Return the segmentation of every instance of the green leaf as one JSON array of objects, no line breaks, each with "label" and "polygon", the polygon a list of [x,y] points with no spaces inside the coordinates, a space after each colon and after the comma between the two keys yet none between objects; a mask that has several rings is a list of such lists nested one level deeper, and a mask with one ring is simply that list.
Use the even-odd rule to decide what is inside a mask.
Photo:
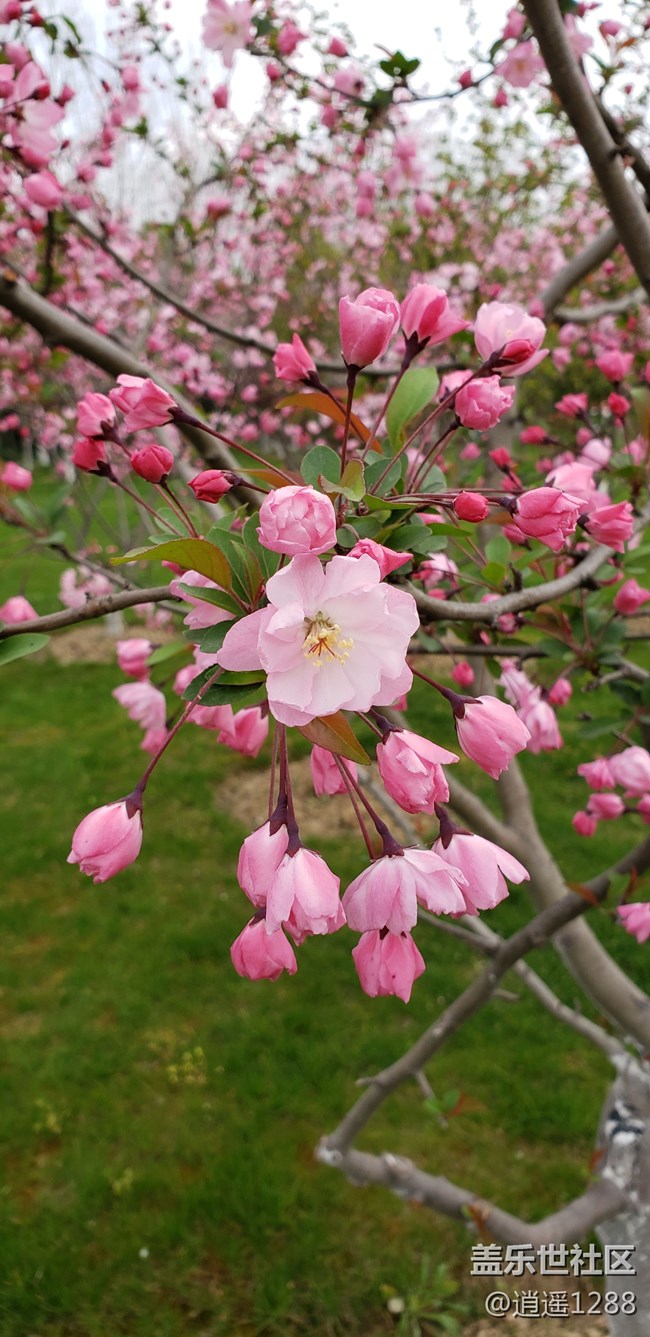
[{"label": "green leaf", "polygon": [[153,667],[168,662],[169,660],[183,655],[187,656],[189,648],[185,640],[176,640],[167,644],[158,647],[148,658],[148,666]]},{"label": "green leaf", "polygon": [[366,488],[363,465],[360,460],[352,460],[347,464],[340,481],[341,490],[346,497],[354,501],[360,501],[364,496]]},{"label": "green leaf", "polygon": [[[229,704],[238,710],[242,705],[261,701],[265,694],[265,676],[262,672],[240,673],[224,672],[221,676],[203,695],[200,704],[204,706],[213,706]],[[185,700],[194,700],[205,683],[214,673],[214,668],[208,668],[188,685],[183,694]]]},{"label": "green leaf", "polygon": [[408,369],[397,387],[386,414],[386,426],[391,444],[395,450],[402,444],[405,438],[407,426],[429,405],[436,393],[439,383],[438,372],[433,368],[421,367]]},{"label": "green leaf", "polygon": [[301,472],[303,479],[307,485],[316,486],[321,475],[328,481],[335,483],[339,482],[341,471],[341,463],[338,453],[331,448],[326,446],[318,446],[311,449],[305,456],[302,463]]},{"label": "green leaf", "polygon": [[485,554],[489,562],[494,563],[498,563],[503,566],[507,566],[509,562],[511,553],[511,549],[509,541],[502,535],[498,535],[490,540],[486,545]]},{"label": "green leaf", "polygon": [[238,617],[243,613],[239,604],[228,594],[220,590],[207,587],[201,587],[179,582],[178,589],[194,598],[200,598],[202,601],[223,609]]},{"label": "green leaf", "polygon": [[358,741],[345,715],[340,711],[332,715],[324,717],[317,717],[308,724],[300,727],[299,731],[313,744],[324,748],[335,754],[364,765],[370,765],[370,758]]},{"label": "green leaf", "polygon": [[494,586],[495,585],[501,586],[505,579],[507,572],[507,568],[499,562],[492,561],[487,563],[482,569],[481,575],[486,584]]},{"label": "green leaf", "polygon": [[[381,494],[385,495],[395,488],[403,477],[408,463],[405,456],[392,462],[381,484]],[[365,466],[366,488],[373,488],[387,467],[388,461],[385,456],[369,463]]]},{"label": "green leaf", "polygon": [[191,635],[192,641],[197,643],[204,654],[216,654],[221,647],[226,636],[232,625],[232,621],[226,621],[198,630],[192,630]]},{"label": "green leaf", "polygon": [[49,641],[49,636],[39,633],[23,633],[0,641],[0,665],[37,652],[43,648]]},{"label": "green leaf", "polygon": [[124,564],[133,561],[168,560],[188,569],[194,570],[214,581],[217,585],[227,588],[231,587],[231,574],[229,565],[223,553],[212,543],[204,539],[194,538],[183,538],[156,545],[153,549],[144,548],[132,550],[123,556],[111,559],[114,565]]}]

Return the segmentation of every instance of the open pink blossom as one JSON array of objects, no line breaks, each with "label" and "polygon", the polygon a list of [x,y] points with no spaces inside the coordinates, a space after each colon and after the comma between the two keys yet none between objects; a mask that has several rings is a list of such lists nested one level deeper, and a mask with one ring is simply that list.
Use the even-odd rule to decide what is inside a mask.
[{"label": "open pink blossom", "polygon": [[530,875],[526,868],[509,853],[493,842],[474,834],[460,831],[454,833],[445,845],[441,837],[434,843],[433,850],[446,862],[462,871],[467,883],[462,889],[467,914],[476,915],[479,911],[493,908],[509,894],[505,878],[514,883],[520,883],[529,879]]},{"label": "open pink blossom", "polygon": [[630,353],[624,353],[617,349],[610,349],[599,356],[596,360],[596,366],[605,376],[615,384],[619,383],[628,376],[634,363],[634,355]]},{"label": "open pink blossom", "polygon": [[327,496],[310,486],[290,485],[273,490],[265,497],[260,509],[258,534],[262,545],[272,551],[292,556],[307,553],[321,554],[333,547],[336,542],[336,516],[333,504]]},{"label": "open pink blossom", "polygon": [[203,39],[207,48],[219,51],[224,64],[228,69],[232,68],[235,52],[248,46],[254,35],[252,24],[252,7],[248,0],[236,0],[231,5],[224,0],[208,0],[208,6],[203,19]]},{"label": "open pink blossom", "polygon": [[465,876],[432,851],[407,848],[400,854],[383,856],[376,860],[351,882],[343,897],[343,905],[349,927],[362,932],[369,930],[386,928],[395,933],[407,931],[417,923],[417,901],[434,914],[458,914],[464,911],[463,891],[466,884]]},{"label": "open pink blossom", "polygon": [[400,318],[399,306],[394,296],[388,290],[377,288],[368,288],[353,299],[346,295],[340,300],[339,309],[341,348],[344,360],[348,366],[362,368],[368,365],[383,355],[398,327]]},{"label": "open pink blossom", "polygon": [[362,989],[370,997],[395,995],[407,1004],[410,1000],[413,983],[425,971],[425,963],[410,934],[374,930],[363,934],[352,955]]},{"label": "open pink blossom", "polygon": [[25,597],[21,595],[16,595],[9,598],[0,608],[0,622],[8,625],[17,624],[38,617],[37,612]]},{"label": "open pink blossom", "polygon": [[329,868],[326,862],[319,854],[301,847],[294,855],[286,852],[266,887],[266,929],[268,933],[274,932],[292,916],[301,931],[316,934],[325,934],[341,926],[339,892],[340,880]]},{"label": "open pink blossom", "polygon": [[528,40],[518,44],[510,50],[502,62],[496,67],[496,71],[507,83],[516,88],[527,88],[545,69],[543,60],[532,40]]},{"label": "open pink blossom", "polygon": [[633,797],[640,797],[650,792],[650,753],[644,748],[638,745],[633,745],[610,757],[608,761],[609,769],[614,779],[615,783],[624,789],[626,796]]},{"label": "open pink blossom", "polygon": [[134,637],[116,642],[116,652],[118,664],[123,673],[131,677],[139,679],[147,678],[149,674],[148,659],[154,649],[151,643],[147,638]]},{"label": "open pink blossom", "polygon": [[316,366],[300,337],[294,333],[291,343],[279,343],[273,358],[276,375],[279,379],[291,381],[309,381],[313,373],[316,373]]},{"label": "open pink blossom", "polygon": [[530,736],[526,750],[536,755],[543,751],[549,751],[559,749],[564,745],[554,710],[548,701],[544,700],[538,690],[537,698],[519,711],[520,718],[530,732]]},{"label": "open pink blossom", "polygon": [[1,484],[13,491],[20,492],[28,491],[32,485],[33,479],[31,471],[13,461],[7,461],[0,469],[0,484]]},{"label": "open pink blossom", "polygon": [[[310,769],[314,790],[317,796],[331,796],[337,794],[344,794],[348,792],[343,777],[333,754],[328,750],[318,746],[313,746],[310,758]],[[354,781],[357,777],[357,769],[354,762],[347,760],[343,762],[348,774]]]},{"label": "open pink blossom", "polygon": [[650,939],[650,901],[619,906],[617,912],[627,932],[636,937],[639,943],[644,943]]},{"label": "open pink blossom", "polygon": [[150,379],[124,374],[117,377],[118,385],[109,392],[109,396],[114,405],[125,414],[124,425],[127,431],[163,425],[171,421],[176,404],[174,398]]},{"label": "open pink blossom", "polygon": [[244,756],[257,757],[268,736],[269,730],[268,714],[264,714],[259,706],[253,706],[234,712],[229,705],[222,707],[217,742],[228,747]]},{"label": "open pink blossom", "polygon": [[511,706],[493,696],[480,696],[470,702],[465,702],[465,712],[462,718],[455,718],[458,740],[463,751],[493,778],[498,779],[500,775],[509,765],[514,755],[526,747],[530,738],[529,731]]},{"label": "open pink blossom", "polygon": [[449,796],[449,788],[441,765],[459,761],[457,755],[408,730],[400,729],[391,731],[377,747],[377,760],[380,773],[386,792],[408,813],[425,812],[433,815],[435,802],[446,802]]},{"label": "open pink blossom", "polygon": [[515,391],[513,386],[502,386],[498,375],[494,375],[471,381],[457,391],[454,403],[455,410],[462,424],[468,428],[483,431],[493,428],[513,402]]},{"label": "open pink blossom", "polygon": [[138,857],[142,842],[142,814],[140,802],[131,795],[127,799],[102,806],[88,814],[77,827],[72,838],[72,847],[67,862],[79,865],[82,872],[91,876],[96,884],[104,882],[130,865]]},{"label": "open pink blossom", "polygon": [[564,545],[567,537],[574,532],[581,509],[578,501],[556,488],[542,487],[521,494],[517,497],[514,512],[514,519],[519,529],[528,537],[532,537],[545,544],[554,552],[559,552]]},{"label": "open pink blossom", "polygon": [[375,705],[390,704],[411,687],[412,675],[405,661],[409,640],[420,624],[414,598],[406,592],[381,583],[378,566],[370,557],[352,558],[335,556],[324,569],[317,556],[307,554],[296,557],[266,582],[268,606],[238,621],[227,634],[217,659],[221,667],[235,671],[261,668],[267,673],[267,690],[271,712],[278,721],[290,725],[304,725],[318,716],[332,714],[341,709],[364,711]]},{"label": "open pink blossom", "polygon": [[296,974],[297,964],[293,949],[282,930],[278,930],[271,934],[267,933],[263,919],[255,917],[247,925],[231,946],[230,952],[232,963],[237,973],[242,977],[257,981],[262,979],[277,980],[284,970],[291,975]]},{"label": "open pink blossom", "polygon": [[475,345],[485,362],[499,355],[493,366],[507,376],[521,375],[539,364],[548,352],[540,347],[546,334],[546,326],[542,320],[529,314],[518,305],[494,301],[480,306],[475,320],[474,331]]},{"label": "open pink blossom", "polygon": [[51,171],[43,170],[27,177],[24,183],[25,192],[31,203],[49,211],[58,208],[62,202],[64,195],[63,189]]},{"label": "open pink blossom", "polygon": [[448,297],[443,290],[428,284],[417,284],[409,293],[401,305],[400,324],[407,340],[414,338],[423,346],[427,344],[435,345],[442,342],[454,334],[469,327],[469,322],[458,316],[450,309]]}]

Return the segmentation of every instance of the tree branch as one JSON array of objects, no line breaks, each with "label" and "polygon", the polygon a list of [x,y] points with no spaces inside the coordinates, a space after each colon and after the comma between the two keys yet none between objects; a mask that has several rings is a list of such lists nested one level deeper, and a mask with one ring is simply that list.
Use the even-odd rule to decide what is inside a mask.
[{"label": "tree branch", "polygon": [[89,600],[80,608],[64,610],[14,624],[4,626],[0,625],[0,642],[17,635],[39,632],[50,632],[68,626],[102,617],[110,613],[146,603],[153,603],[165,600],[174,601],[175,596],[171,595],[168,586],[143,589],[133,589],[105,595]]},{"label": "tree branch", "polygon": [[592,92],[574,54],[557,0],[523,0],[523,6],[538,43],[554,89],[588,159],[599,185],[620,239],[646,293],[650,296],[650,223],[643,198],[628,180],[618,147],[604,122]]},{"label": "tree branch", "polygon": [[541,295],[541,300],[544,310],[544,315],[548,319],[555,314],[562,320],[575,319],[574,315],[562,314],[556,309],[570,290],[602,264],[618,246],[620,239],[617,231],[613,224],[609,224],[581,251],[576,255],[555,275]]}]

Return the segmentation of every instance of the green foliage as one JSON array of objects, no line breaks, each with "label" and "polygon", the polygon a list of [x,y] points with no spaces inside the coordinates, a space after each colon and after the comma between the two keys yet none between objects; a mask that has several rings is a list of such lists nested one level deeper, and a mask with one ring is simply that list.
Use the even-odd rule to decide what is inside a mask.
[{"label": "green foliage", "polygon": [[386,426],[391,445],[396,450],[402,445],[406,436],[406,429],[432,402],[438,389],[439,379],[436,369],[432,367],[411,367],[404,374],[388,407],[386,415]]},{"label": "green foliage", "polygon": [[16,635],[0,641],[0,665],[6,664],[16,659],[33,654],[44,648],[50,639],[47,635],[36,633],[25,633]]}]

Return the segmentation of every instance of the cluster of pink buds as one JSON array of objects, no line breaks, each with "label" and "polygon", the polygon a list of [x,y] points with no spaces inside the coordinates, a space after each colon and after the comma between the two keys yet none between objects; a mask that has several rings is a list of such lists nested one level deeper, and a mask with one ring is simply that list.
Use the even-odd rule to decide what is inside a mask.
[{"label": "cluster of pink buds", "polygon": [[[592,836],[595,832],[599,821],[613,820],[628,812],[636,812],[646,823],[650,823],[650,752],[638,745],[632,745],[607,758],[601,757],[578,766],[578,773],[593,791],[588,801],[586,810],[577,812],[573,819],[573,826],[577,833],[584,836]],[[623,797],[614,791],[617,787],[623,789]],[[628,800],[638,800],[633,807]]]}]

